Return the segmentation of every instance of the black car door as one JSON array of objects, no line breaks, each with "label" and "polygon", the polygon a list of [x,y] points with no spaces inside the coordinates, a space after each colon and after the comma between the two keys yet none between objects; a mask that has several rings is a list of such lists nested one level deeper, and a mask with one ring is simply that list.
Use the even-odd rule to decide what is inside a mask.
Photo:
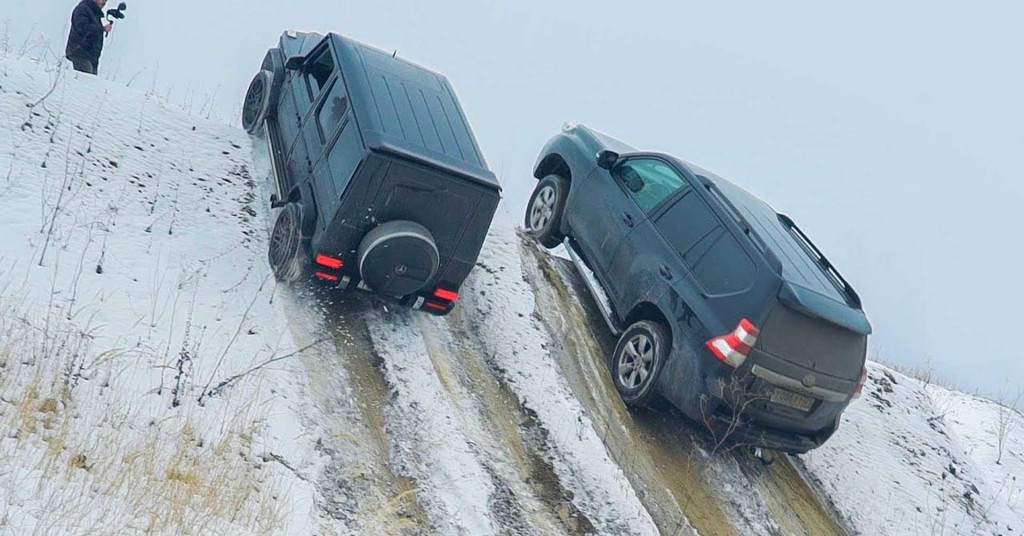
[{"label": "black car door", "polygon": [[570,202],[566,209],[567,221],[590,266],[595,272],[601,283],[607,287],[609,283],[609,270],[616,251],[623,239],[643,219],[643,213],[627,196],[625,188],[605,169],[598,168],[574,187],[574,195],[570,196]]},{"label": "black car door", "polygon": [[[321,228],[325,228],[333,217],[344,190],[338,188],[341,177],[335,175],[344,172],[336,162],[337,158],[339,131],[349,129],[350,115],[350,107],[344,81],[339,73],[316,105],[314,133],[317,137],[309,143],[315,143],[322,148],[314,157],[314,172],[313,185],[321,218]],[[361,155],[359,151],[348,151],[347,156],[357,163]],[[351,168],[344,178],[345,184],[351,174]]]},{"label": "black car door", "polygon": [[293,78],[292,92],[296,108],[296,115],[299,119],[299,133],[296,137],[289,160],[289,171],[296,182],[301,182],[313,172],[316,161],[323,151],[323,144],[318,131],[314,110],[314,105],[323,90],[325,90],[335,70],[335,63],[328,40],[326,40],[314,50],[300,73],[302,77]]},{"label": "black car door", "polygon": [[665,255],[651,217],[661,211],[665,205],[691,189],[690,185],[671,165],[656,157],[641,156],[624,160],[613,169],[612,175],[642,216],[630,232],[613,251],[608,269],[610,298],[619,306],[620,310],[635,304],[640,298],[665,287],[666,283],[674,277],[670,264],[664,260]]}]

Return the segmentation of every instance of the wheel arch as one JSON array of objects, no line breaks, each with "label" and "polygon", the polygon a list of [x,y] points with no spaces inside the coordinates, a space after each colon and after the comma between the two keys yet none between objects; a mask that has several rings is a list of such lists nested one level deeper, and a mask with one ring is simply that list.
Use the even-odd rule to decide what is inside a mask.
[{"label": "wheel arch", "polygon": [[649,301],[642,301],[634,306],[630,312],[625,316],[624,327],[627,328],[635,323],[642,321],[649,321],[658,323],[665,327],[670,337],[669,346],[671,349],[675,336],[672,325],[669,321],[667,316],[659,306]]},{"label": "wheel arch", "polygon": [[276,110],[285,77],[284,61],[279,48],[271,48],[267,53],[261,66],[261,70],[269,72],[271,76],[270,103],[270,109],[268,112],[268,117],[276,117]]},{"label": "wheel arch", "polygon": [[572,170],[565,158],[559,152],[552,152],[543,157],[535,168],[534,177],[539,180],[549,175],[556,175],[562,177],[571,182],[573,178]]}]

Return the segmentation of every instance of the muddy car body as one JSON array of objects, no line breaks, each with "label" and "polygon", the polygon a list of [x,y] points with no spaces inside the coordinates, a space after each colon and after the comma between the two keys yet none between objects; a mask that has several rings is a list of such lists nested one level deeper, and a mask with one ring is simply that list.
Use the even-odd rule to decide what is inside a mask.
[{"label": "muddy car body", "polygon": [[621,335],[611,366],[614,384],[628,405],[645,405],[658,394],[728,442],[800,453],[822,445],[837,429],[841,414],[862,386],[869,324],[857,294],[791,219],[777,213],[761,200],[709,171],[669,155],[642,152],[583,126],[569,125],[544,148],[534,171],[539,182],[527,210],[526,228],[548,248],[564,243],[589,280],[612,330]]},{"label": "muddy car body", "polygon": [[447,78],[384,52],[339,35],[287,32],[267,55],[247,94],[242,124],[251,134],[265,134],[272,155],[276,189],[271,205],[279,211],[270,243],[270,262],[278,279],[292,281],[312,277],[337,288],[366,290],[413,308],[442,315],[452,311],[461,285],[474,266],[500,198],[500,185],[486,164],[463,111]]}]

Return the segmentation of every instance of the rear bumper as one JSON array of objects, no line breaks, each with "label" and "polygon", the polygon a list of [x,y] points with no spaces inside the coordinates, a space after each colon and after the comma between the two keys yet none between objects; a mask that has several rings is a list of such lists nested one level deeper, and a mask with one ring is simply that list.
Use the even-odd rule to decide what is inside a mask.
[{"label": "rear bumper", "polygon": [[356,292],[366,295],[377,301],[383,302],[437,316],[445,316],[451,313],[456,306],[456,302],[448,302],[423,296],[412,295],[402,298],[398,298],[377,293],[367,287],[360,282],[355,282],[347,276],[341,276],[337,280],[324,278],[321,272],[314,275],[313,280],[322,287],[332,291],[345,293]]},{"label": "rear bumper", "polygon": [[747,421],[740,417],[739,422],[734,425],[731,411],[726,407],[724,412],[715,412],[706,423],[711,429],[717,442],[722,441],[731,445],[740,445],[763,448],[785,452],[791,454],[802,454],[819,447],[827,441],[837,429],[838,421],[826,429],[809,435],[770,428],[751,421]]},{"label": "rear bumper", "polygon": [[[842,413],[848,404],[850,397],[842,393],[825,389],[796,389],[791,378],[767,369],[748,364],[737,371],[723,365],[706,376],[705,392],[709,394],[708,401],[702,412],[706,423],[718,437],[732,443],[783,451],[795,454],[803,453],[823,445],[836,431]],[[814,399],[811,409],[804,411],[772,402],[771,394],[774,389],[782,389]]]}]

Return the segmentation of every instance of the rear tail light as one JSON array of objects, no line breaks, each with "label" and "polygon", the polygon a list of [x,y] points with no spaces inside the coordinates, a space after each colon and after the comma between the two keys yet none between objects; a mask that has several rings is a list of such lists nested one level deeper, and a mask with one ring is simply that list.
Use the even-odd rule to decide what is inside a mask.
[{"label": "rear tail light", "polygon": [[454,302],[458,300],[459,294],[458,292],[449,290],[442,288],[438,288],[434,291],[433,296],[438,299],[450,302]]},{"label": "rear tail light", "polygon": [[759,335],[759,331],[748,319],[742,319],[736,329],[731,333],[707,341],[706,345],[716,358],[734,368],[740,367],[747,358]]},{"label": "rear tail light", "polygon": [[856,399],[860,398],[862,395],[863,389],[867,379],[867,371],[866,367],[862,369],[862,372],[856,386],[853,398]]},{"label": "rear tail light", "polygon": [[441,312],[448,312],[448,306],[441,304],[433,302],[428,301],[425,302],[425,306],[430,309]]},{"label": "rear tail light", "polygon": [[322,254],[318,254],[315,258],[315,263],[321,266],[332,269],[337,269],[341,268],[344,264],[342,259],[337,258]]},{"label": "rear tail light", "polygon": [[340,278],[337,276],[323,272],[315,272],[315,276],[323,280],[333,282],[337,282]]}]

